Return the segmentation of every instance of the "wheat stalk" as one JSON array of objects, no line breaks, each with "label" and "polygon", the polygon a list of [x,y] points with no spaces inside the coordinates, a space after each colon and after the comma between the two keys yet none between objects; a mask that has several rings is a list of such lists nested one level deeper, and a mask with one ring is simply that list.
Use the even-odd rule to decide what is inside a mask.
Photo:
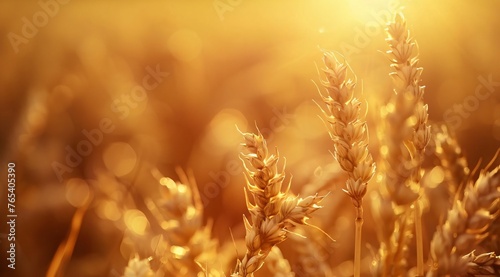
[{"label": "wheat stalk", "polygon": [[432,270],[428,272],[427,276],[441,276],[445,274],[463,274],[466,270],[466,260],[461,259],[462,256],[470,252],[488,236],[487,230],[489,226],[495,219],[499,213],[491,214],[490,210],[497,210],[500,203],[500,166],[488,173],[482,172],[476,182],[467,184],[462,199],[456,200],[448,212],[445,223],[437,229],[431,242],[431,256],[433,263]]},{"label": "wheat stalk", "polygon": [[[402,276],[407,273],[409,246],[410,242],[413,237],[413,230],[415,225],[414,220],[413,210],[408,210],[410,211],[401,214],[394,223],[392,229],[392,233],[386,242],[381,243],[378,254],[377,260],[374,261],[373,266],[374,276]],[[394,219],[390,217],[392,221]]]},{"label": "wheat stalk", "polygon": [[[390,47],[388,53],[392,62],[391,67],[394,71],[390,75],[393,81],[395,94],[385,109],[385,119],[392,125],[388,129],[390,138],[387,142],[387,152],[384,153],[389,165],[387,169],[386,183],[391,196],[397,205],[406,205],[414,202],[418,197],[418,189],[421,176],[420,167],[424,157],[424,150],[430,139],[430,127],[427,123],[428,115],[428,107],[423,102],[424,86],[420,86],[420,77],[423,69],[418,66],[418,58],[412,54],[415,44],[408,31],[405,20],[402,14],[396,14],[394,21],[390,22],[387,29],[388,36],[387,41]],[[407,190],[403,187],[413,187],[417,190]],[[405,197],[402,193],[409,194]]]},{"label": "wheat stalk", "polygon": [[375,164],[371,155],[368,150],[368,135],[366,123],[360,115],[360,108],[361,102],[353,96],[354,89],[356,83],[352,80],[347,78],[347,65],[338,61],[332,53],[325,52],[323,56],[323,60],[325,67],[323,70],[327,79],[321,82],[328,92],[327,96],[320,94],[323,101],[327,106],[327,110],[321,109],[328,123],[328,130],[331,138],[334,142],[334,156],[344,171],[348,173],[348,178],[344,192],[347,193],[356,209],[356,219],[354,271],[354,276],[360,276],[361,244],[361,232],[363,221],[363,212],[362,201],[367,189],[368,182],[372,177],[375,172]]},{"label": "wheat stalk", "polygon": [[[253,276],[254,272],[261,268],[272,248],[286,239],[289,232],[297,225],[304,225],[311,214],[320,208],[319,203],[324,197],[314,196],[303,198],[292,196],[288,193],[290,184],[286,190],[282,192],[282,184],[285,177],[284,172],[284,165],[280,173],[277,166],[280,154],[269,154],[266,142],[259,130],[258,134],[242,133],[245,141],[242,145],[246,150],[241,156],[246,174],[247,186],[245,191],[247,207],[251,215],[251,222],[243,215],[246,232],[245,238],[247,250],[242,260],[238,260],[235,272],[231,276]],[[248,197],[248,191],[253,197],[253,204]]]},{"label": "wheat stalk", "polygon": [[[424,86],[420,86],[420,77],[423,69],[419,67],[417,55],[412,55],[416,44],[410,36],[403,14],[396,14],[394,20],[389,23],[387,29],[388,36],[387,41],[391,50],[386,51],[390,58],[392,71],[390,75],[393,81],[394,89],[394,94],[382,113],[383,121],[387,124],[381,139],[386,142],[381,152],[385,162],[385,176],[384,180],[386,191],[385,201],[390,201],[396,206],[409,206],[413,209],[417,252],[417,275],[422,277],[424,273],[423,264],[423,252],[421,210],[418,199],[420,194],[420,181],[422,173],[420,168],[424,158],[425,148],[430,139],[430,127],[427,123],[428,115],[428,107],[423,103]],[[400,251],[392,248],[389,241],[382,242],[387,249],[379,254],[385,255],[392,251]],[[397,245],[398,248],[407,247],[404,245]]]},{"label": "wheat stalk", "polygon": [[[396,14],[395,19],[388,24],[387,32],[388,36],[387,41],[391,49],[387,52],[392,62],[393,72],[389,73],[393,81],[395,94],[385,109],[386,118],[390,124],[390,139],[387,145],[389,155],[384,155],[388,158],[389,166],[386,181],[391,196],[397,205],[406,205],[415,201],[418,197],[418,189],[421,176],[420,167],[423,160],[424,150],[430,139],[430,128],[427,124],[428,114],[428,108],[423,102],[424,86],[420,86],[420,77],[423,69],[419,67],[417,55],[413,56],[413,51],[415,44],[406,26],[406,22],[402,14]],[[407,190],[401,190],[404,186],[418,188],[406,198],[397,192],[411,192]]]},{"label": "wheat stalk", "polygon": [[446,177],[449,183],[447,187],[451,198],[458,194],[459,196],[463,193],[460,189],[462,184],[467,178],[470,172],[467,161],[463,154],[461,149],[454,135],[450,133],[446,125],[441,125],[435,136],[436,148],[436,154],[440,160],[446,175]]},{"label": "wheat stalk", "polygon": [[163,229],[162,236],[166,240],[158,242],[157,251],[165,271],[170,274],[181,274],[184,276],[198,276],[203,267],[214,262],[213,258],[216,254],[216,246],[217,242],[211,238],[211,225],[203,225],[203,208],[196,185],[193,178],[188,178],[183,172],[178,171],[183,183],[177,182],[169,178],[160,176],[159,172],[154,172],[160,184],[160,193],[161,197],[156,203],[151,201],[147,204]]}]

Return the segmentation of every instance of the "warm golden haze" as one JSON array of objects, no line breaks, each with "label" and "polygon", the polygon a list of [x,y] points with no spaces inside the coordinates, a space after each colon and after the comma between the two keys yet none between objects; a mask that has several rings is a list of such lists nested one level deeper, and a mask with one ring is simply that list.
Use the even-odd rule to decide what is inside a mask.
[{"label": "warm golden haze", "polygon": [[0,119],[2,130],[0,153],[4,181],[1,200],[0,276],[216,276],[498,276],[500,268],[499,187],[500,106],[499,1],[360,0],[344,1],[272,1],[222,0],[196,1],[144,1],[8,0],[0,3]]}]

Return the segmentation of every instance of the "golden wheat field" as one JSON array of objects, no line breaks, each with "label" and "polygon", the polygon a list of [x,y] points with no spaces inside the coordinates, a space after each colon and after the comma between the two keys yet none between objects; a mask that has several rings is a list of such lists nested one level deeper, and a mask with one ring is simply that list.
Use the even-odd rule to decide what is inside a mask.
[{"label": "golden wheat field", "polygon": [[463,1],[387,0],[252,1],[248,0],[158,1],[7,0],[0,3],[0,149],[1,179],[0,276],[139,277],[182,276],[248,277],[395,276],[500,276],[500,21],[498,0]]}]

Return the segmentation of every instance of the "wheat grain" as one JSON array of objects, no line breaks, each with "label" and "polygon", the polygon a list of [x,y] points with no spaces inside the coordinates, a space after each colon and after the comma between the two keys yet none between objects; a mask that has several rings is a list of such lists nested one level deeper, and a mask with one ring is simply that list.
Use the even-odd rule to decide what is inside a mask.
[{"label": "wheat grain", "polygon": [[378,255],[374,261],[372,271],[375,276],[403,276],[407,273],[408,269],[409,244],[413,236],[414,220],[414,216],[411,209],[409,211],[402,214],[395,220],[392,231],[393,232],[387,241],[383,241],[379,249]]},{"label": "wheat grain", "polygon": [[216,253],[216,246],[217,242],[211,238],[211,225],[203,225],[203,210],[201,201],[198,195],[196,186],[193,180],[189,180],[184,174],[180,174],[183,180],[183,184],[166,177],[161,177],[158,173],[156,174],[160,184],[160,192],[161,198],[155,203],[149,202],[149,206],[163,229],[161,236],[165,240],[159,240],[156,251],[163,266],[163,270],[168,274],[181,274],[184,276],[197,276],[203,269],[199,266],[208,267],[212,267]]},{"label": "wheat grain", "polygon": [[459,189],[462,184],[467,178],[470,172],[467,161],[463,154],[454,134],[450,133],[446,125],[440,125],[438,131],[435,136],[436,148],[436,153],[445,171],[446,177],[449,183],[447,187],[452,201],[456,195],[461,196],[463,192]]},{"label": "wheat grain", "polygon": [[399,205],[407,205],[413,203],[418,197],[418,186],[421,176],[420,167],[423,160],[424,150],[430,139],[430,126],[427,125],[428,111],[427,105],[423,104],[424,86],[420,86],[420,77],[423,69],[418,66],[418,59],[413,54],[415,43],[411,37],[406,26],[406,22],[402,14],[396,14],[394,21],[390,22],[387,29],[388,37],[387,41],[390,47],[388,54],[392,62],[391,67],[394,71],[390,75],[393,81],[395,94],[384,110],[383,116],[387,124],[384,136],[389,138],[385,139],[387,151],[382,153],[387,161],[387,172],[385,180],[388,191],[391,195],[392,200]]},{"label": "wheat grain", "polygon": [[467,272],[467,276],[500,276],[500,256],[496,256],[494,252],[484,253],[477,256],[475,255],[475,251],[472,252],[462,257],[462,261],[466,264]]},{"label": "wheat grain", "polygon": [[132,259],[130,259],[126,268],[125,269],[123,277],[152,277],[154,276],[154,272],[152,271],[150,267],[149,260],[147,259],[140,260],[137,256]]},{"label": "wheat grain", "polygon": [[433,261],[432,269],[427,276],[441,276],[444,274],[463,274],[466,269],[466,263],[460,258],[464,255],[470,252],[488,236],[487,230],[489,226],[498,215],[498,213],[492,215],[489,211],[497,209],[500,204],[500,166],[489,172],[481,172],[480,176],[474,184],[470,183],[466,186],[464,193],[463,198],[455,202],[448,212],[445,223],[437,229],[431,242],[431,257]]},{"label": "wheat grain", "polygon": [[[381,155],[385,161],[384,167],[385,175],[383,180],[385,185],[385,191],[379,201],[390,201],[396,206],[404,206],[408,208],[397,208],[400,212],[395,214],[394,220],[398,220],[398,213],[407,212],[409,208],[413,209],[417,252],[417,276],[423,276],[423,253],[422,230],[420,204],[418,200],[420,193],[421,165],[423,161],[425,149],[430,139],[430,127],[427,123],[428,117],[428,106],[423,102],[424,86],[420,86],[420,79],[423,68],[418,67],[418,57],[412,53],[416,44],[410,36],[403,15],[398,13],[388,25],[387,30],[388,36],[387,41],[391,50],[386,51],[390,58],[392,71],[390,75],[393,81],[394,93],[390,101],[382,112],[382,117],[385,124],[384,131],[381,135],[381,140],[385,143]],[[383,255],[393,256],[395,251],[399,253],[401,248],[408,246],[399,244],[395,250],[390,241],[386,239],[380,243],[384,251],[379,251],[379,255]],[[382,267],[398,266],[405,266],[401,264],[387,264]],[[378,258],[383,262],[387,261],[384,256]],[[382,238],[388,238],[391,234],[386,233]],[[392,228],[394,223],[388,222]],[[383,206],[380,202],[377,206]]]},{"label": "wheat grain", "polygon": [[242,260],[237,260],[236,271],[232,276],[253,276],[254,272],[261,268],[272,248],[286,239],[289,232],[297,225],[304,225],[311,214],[320,208],[319,203],[323,198],[316,195],[303,198],[292,196],[288,193],[290,185],[283,193],[282,186],[284,178],[284,166],[280,173],[277,166],[279,158],[278,153],[269,155],[267,144],[259,130],[258,134],[242,133],[245,141],[243,145],[247,152],[241,154],[246,174],[247,189],[253,197],[253,205],[246,192],[246,203],[251,216],[251,222],[243,215],[246,232],[245,238],[247,250]]},{"label": "wheat grain", "polygon": [[334,142],[334,154],[342,169],[348,173],[349,177],[346,183],[347,188],[345,191],[351,198],[354,205],[357,208],[361,207],[363,197],[366,192],[368,183],[375,171],[375,164],[368,150],[368,138],[366,122],[360,117],[360,108],[361,102],[353,96],[355,85],[354,81],[346,77],[347,73],[347,65],[337,61],[333,53],[324,53],[323,60],[326,68],[322,69],[326,76],[326,80],[321,82],[329,94],[325,96],[320,94],[328,110],[322,110],[328,122],[328,128],[330,136]]},{"label": "wheat grain", "polygon": [[367,190],[367,186],[369,181],[375,173],[375,164],[371,155],[368,150],[368,135],[366,123],[360,116],[360,107],[361,103],[353,94],[356,83],[347,77],[347,65],[338,61],[332,53],[324,52],[323,59],[325,66],[323,70],[326,76],[326,80],[322,81],[322,85],[326,88],[328,95],[321,95],[323,101],[327,107],[326,111],[322,109],[324,115],[328,123],[330,137],[334,142],[334,155],[343,170],[347,172],[349,176],[344,190],[350,197],[357,213],[356,218],[356,226],[354,276],[360,276],[361,227],[363,222],[363,214],[362,201]]},{"label": "wheat grain", "polygon": [[[217,250],[211,235],[211,224],[203,224],[203,209],[194,183],[184,180],[177,182],[162,176],[158,179],[161,184],[161,200],[145,200],[149,213],[143,212],[150,222],[148,232],[154,233],[154,268],[157,275],[178,276],[225,276],[228,261],[213,265],[213,260],[237,260],[231,277],[254,276],[266,264],[273,276],[328,276],[350,274],[361,276],[361,230],[364,218],[363,207],[369,183],[377,169],[368,148],[369,140],[366,120],[363,116],[364,104],[355,96],[356,78],[348,78],[351,73],[347,61],[338,61],[333,53],[325,52],[323,56],[325,79],[320,83],[327,94],[321,93],[324,121],[334,145],[333,154],[338,163],[327,169],[324,178],[311,181],[307,186],[301,186],[304,198],[294,195],[290,190],[290,183],[285,182],[285,166],[279,166],[279,153],[270,151],[261,133],[243,133],[244,149],[241,154],[246,179],[245,190],[246,204],[250,215],[242,215],[246,238],[234,241],[235,247],[246,246],[243,257],[234,258],[234,254]],[[418,64],[417,44],[410,35],[403,15],[397,14],[387,28],[392,81],[394,92],[381,114],[380,157],[379,177],[380,187],[373,187],[372,207],[367,214],[374,216],[376,225],[368,226],[379,231],[380,247],[374,265],[374,276],[424,276],[421,204],[440,190],[422,186],[423,165],[426,148],[431,136],[428,120],[428,108],[423,99],[424,91],[420,78],[423,70]],[[443,125],[434,137],[437,147],[436,153],[446,174],[450,199],[454,199],[442,225],[436,229],[430,245],[430,270],[426,276],[492,276],[500,274],[500,258],[494,244],[498,242],[498,221],[500,212],[499,167],[489,173],[483,172],[475,183],[466,183],[470,173],[465,157],[453,135]],[[333,257],[334,246],[328,252],[307,232],[297,231],[319,208],[324,197],[315,194],[328,187],[345,181],[346,185],[344,191],[355,208],[354,270],[350,270],[351,260],[343,256],[351,255],[351,249],[340,249],[343,253]],[[148,260],[131,259],[125,272],[126,276],[149,276],[152,272]],[[282,253],[278,246],[292,233],[301,235],[294,236],[300,243]],[[320,224],[325,226],[333,225],[335,215],[327,214]],[[416,255],[409,254],[415,237]],[[138,191],[131,191],[134,198],[142,198]],[[293,262],[295,274],[283,253]],[[341,200],[336,207],[339,213],[343,212]],[[432,184],[439,178],[429,175]],[[340,167],[344,171],[340,175],[334,167]],[[487,253],[476,255],[474,249]],[[339,217],[338,222],[344,223],[345,218]],[[430,220],[426,231],[433,227]],[[229,184],[229,174],[223,177]]]}]

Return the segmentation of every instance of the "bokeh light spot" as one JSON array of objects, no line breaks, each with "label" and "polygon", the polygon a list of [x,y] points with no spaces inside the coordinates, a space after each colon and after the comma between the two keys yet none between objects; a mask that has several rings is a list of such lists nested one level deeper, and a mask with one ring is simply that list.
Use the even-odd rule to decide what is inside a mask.
[{"label": "bokeh light spot", "polygon": [[443,167],[437,166],[430,171],[430,182],[429,187],[434,188],[436,187],[444,181],[444,172],[442,168]]},{"label": "bokeh light spot", "polygon": [[389,153],[389,151],[387,145],[382,145],[380,148],[380,152],[382,156],[383,157],[387,157]]},{"label": "bokeh light spot", "polygon": [[353,262],[352,260],[348,260],[343,262],[337,266],[339,272],[341,276],[352,276],[353,274]]},{"label": "bokeh light spot", "polygon": [[181,61],[188,62],[198,57],[201,51],[202,47],[202,41],[198,34],[190,30],[180,30],[172,34],[168,40],[167,46],[170,51],[175,58]]},{"label": "bokeh light spot", "polygon": [[130,209],[132,210],[127,210],[124,215],[125,224],[129,230],[133,232],[138,235],[144,235],[148,224],[148,221],[144,214],[140,211],[135,209]]},{"label": "bokeh light spot", "polygon": [[97,209],[97,213],[100,218],[108,220],[115,221],[119,220],[121,217],[121,213],[117,205],[114,201],[105,200],[100,202]]},{"label": "bokeh light spot", "polygon": [[84,205],[87,201],[90,196],[90,190],[88,185],[87,182],[82,179],[77,178],[73,178],[69,180],[68,180],[66,184],[66,198],[69,203],[73,206],[76,207],[80,207]]},{"label": "bokeh light spot", "polygon": [[236,126],[242,130],[247,130],[247,121],[243,114],[239,111],[232,109],[224,109],[217,114],[211,121],[208,128],[209,128],[205,142],[204,146],[206,150],[219,152],[221,148],[229,148],[233,147],[240,142],[241,136],[237,131]]},{"label": "bokeh light spot", "polygon": [[174,181],[171,179],[166,177],[162,177],[160,180],[160,184],[168,188],[169,190],[174,189],[175,189],[176,186],[175,181]]},{"label": "bokeh light spot", "polygon": [[117,177],[121,177],[131,172],[135,166],[137,159],[137,155],[133,148],[127,143],[121,142],[116,142],[107,147],[103,155],[103,160],[105,165],[107,169],[114,173]]},{"label": "bokeh light spot", "polygon": [[178,259],[180,259],[184,257],[187,253],[188,252],[186,248],[185,247],[177,246],[173,245],[175,246],[171,246],[170,250],[174,257]]}]

